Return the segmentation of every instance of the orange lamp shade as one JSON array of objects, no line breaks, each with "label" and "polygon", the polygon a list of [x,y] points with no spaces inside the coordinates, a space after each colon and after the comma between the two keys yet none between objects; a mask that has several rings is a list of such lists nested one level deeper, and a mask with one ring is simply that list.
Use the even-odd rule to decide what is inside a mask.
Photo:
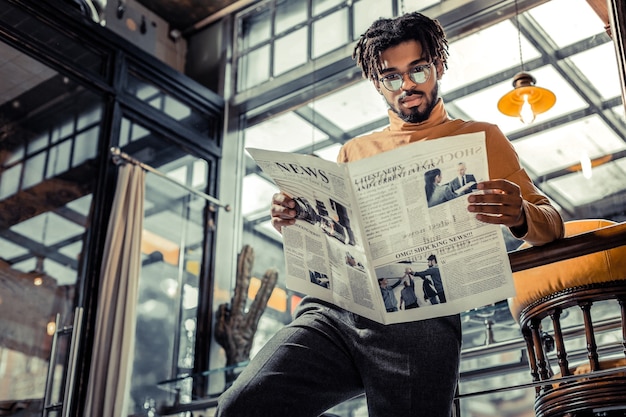
[{"label": "orange lamp shade", "polygon": [[519,118],[522,112],[522,107],[526,101],[531,107],[533,114],[537,115],[550,109],[556,103],[556,97],[554,93],[547,89],[535,86],[535,80],[533,76],[523,72],[516,75],[513,82],[514,89],[503,96],[498,103],[498,108],[500,112],[506,115]]}]

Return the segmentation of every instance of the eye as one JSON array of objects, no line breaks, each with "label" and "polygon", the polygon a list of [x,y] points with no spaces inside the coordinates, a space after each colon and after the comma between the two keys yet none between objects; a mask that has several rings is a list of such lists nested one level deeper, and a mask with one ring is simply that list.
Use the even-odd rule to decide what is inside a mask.
[{"label": "eye", "polygon": [[401,74],[395,73],[394,74],[390,74],[383,77],[385,80],[389,81],[393,81],[397,80],[402,79],[402,78]]}]

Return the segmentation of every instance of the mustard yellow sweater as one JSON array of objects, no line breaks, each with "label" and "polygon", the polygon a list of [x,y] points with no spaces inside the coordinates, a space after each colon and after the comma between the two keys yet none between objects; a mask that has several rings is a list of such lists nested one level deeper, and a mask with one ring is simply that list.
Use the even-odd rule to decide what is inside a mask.
[{"label": "mustard yellow sweater", "polygon": [[344,144],[339,153],[338,162],[351,162],[378,154],[417,141],[433,140],[438,138],[482,131],[486,133],[486,144],[490,179],[506,179],[520,186],[524,202],[524,210],[528,227],[527,231],[522,237],[512,229],[513,235],[535,246],[541,245],[562,237],[564,228],[561,216],[548,200],[534,185],[526,172],[520,165],[518,155],[509,141],[496,125],[482,122],[455,120],[450,119],[445,109],[442,99],[439,99],[428,120],[421,123],[406,123],[389,109],[390,126],[381,131],[355,138]]}]

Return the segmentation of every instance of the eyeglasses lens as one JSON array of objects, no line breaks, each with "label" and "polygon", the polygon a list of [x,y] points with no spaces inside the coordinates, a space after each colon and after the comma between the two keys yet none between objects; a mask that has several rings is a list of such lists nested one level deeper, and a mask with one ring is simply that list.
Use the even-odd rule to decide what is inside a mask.
[{"label": "eyeglasses lens", "polygon": [[424,83],[428,78],[429,72],[429,68],[427,67],[422,67],[418,70],[419,69],[412,70],[414,71],[409,72],[409,75],[412,80],[413,81],[418,84]]},{"label": "eyeglasses lens", "polygon": [[[420,66],[414,68],[407,73],[412,81],[417,84],[421,84],[427,81],[429,77],[430,73],[430,68],[425,66]],[[402,86],[404,79],[402,74],[396,74],[392,77],[384,78],[383,83],[387,89],[391,91],[395,91],[399,90]]]}]

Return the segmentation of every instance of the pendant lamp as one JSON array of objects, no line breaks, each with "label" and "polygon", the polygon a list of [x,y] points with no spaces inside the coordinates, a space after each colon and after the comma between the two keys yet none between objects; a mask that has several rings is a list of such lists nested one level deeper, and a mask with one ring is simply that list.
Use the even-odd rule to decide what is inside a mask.
[{"label": "pendant lamp", "polygon": [[550,109],[556,103],[556,95],[551,91],[544,88],[535,86],[536,80],[532,75],[526,72],[520,72],[513,78],[513,85],[514,89],[503,96],[498,103],[498,108],[500,112],[506,115],[520,118],[523,123],[528,124],[533,122],[536,115],[544,112]]},{"label": "pendant lamp", "polygon": [[536,115],[544,112],[550,109],[556,103],[556,97],[554,93],[547,89],[536,86],[536,79],[530,74],[524,71],[521,43],[521,33],[519,25],[517,0],[515,2],[515,17],[517,26],[521,71],[514,76],[513,83],[514,89],[503,96],[498,102],[498,108],[500,112],[508,116],[517,117],[525,124],[531,124],[535,119]]}]

